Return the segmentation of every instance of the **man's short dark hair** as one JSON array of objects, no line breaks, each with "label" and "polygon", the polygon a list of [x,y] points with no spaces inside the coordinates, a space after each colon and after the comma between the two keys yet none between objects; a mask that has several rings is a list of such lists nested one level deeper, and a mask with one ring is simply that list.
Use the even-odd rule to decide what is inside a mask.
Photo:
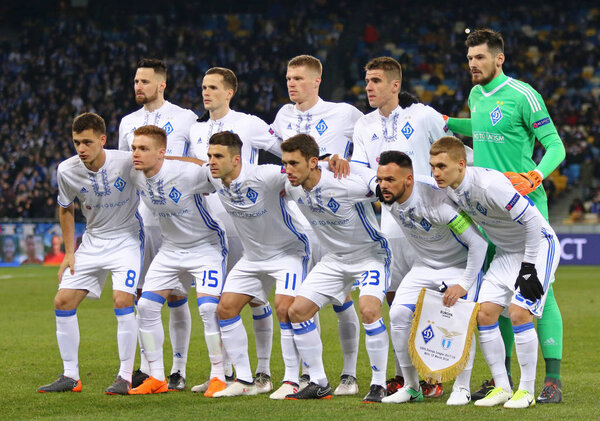
[{"label": "man's short dark hair", "polygon": [[162,75],[166,81],[167,78],[167,66],[165,62],[161,60],[157,59],[149,58],[143,58],[138,61],[137,68],[152,68],[156,74]]},{"label": "man's short dark hair", "polygon": [[379,166],[387,165],[391,163],[395,163],[397,165],[401,168],[410,169],[412,172],[412,161],[410,157],[405,153],[400,151],[393,150],[389,150],[381,153],[379,160]]},{"label": "man's short dark hair", "polygon": [[486,44],[489,50],[495,54],[504,53],[504,41],[502,35],[498,32],[494,31],[490,29],[485,28],[483,29],[478,29],[470,33],[467,38],[465,42],[467,47],[473,47],[481,45]]},{"label": "man's short dark hair", "polygon": [[308,160],[314,157],[319,158],[319,147],[317,143],[312,136],[305,134],[298,134],[289,138],[282,142],[281,146],[282,152],[293,152],[299,150],[303,157]]},{"label": "man's short dark hair", "polygon": [[232,70],[226,68],[220,67],[213,67],[206,71],[205,75],[216,74],[223,76],[223,81],[225,88],[233,90],[234,94],[237,92],[238,86],[238,82],[237,78],[235,74]]},{"label": "man's short dark hair", "polygon": [[209,145],[219,145],[226,146],[233,155],[241,155],[241,150],[243,144],[240,137],[235,133],[228,131],[224,131],[213,134],[209,140]]},{"label": "man's short dark hair", "polygon": [[75,133],[80,133],[86,130],[91,129],[97,134],[104,135],[106,134],[106,127],[104,119],[100,115],[93,113],[88,112],[81,114],[74,119],[72,126],[72,131]]},{"label": "man's short dark hair", "polygon": [[159,127],[152,125],[146,125],[138,128],[134,131],[134,136],[147,136],[151,138],[158,143],[161,148],[166,148],[167,142],[167,135],[165,130]]}]

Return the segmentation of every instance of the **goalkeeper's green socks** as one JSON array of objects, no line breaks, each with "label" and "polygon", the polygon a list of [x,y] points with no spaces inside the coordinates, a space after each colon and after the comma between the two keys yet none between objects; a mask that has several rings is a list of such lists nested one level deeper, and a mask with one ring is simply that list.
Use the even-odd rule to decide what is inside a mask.
[{"label": "goalkeeper's green socks", "polygon": [[542,318],[538,320],[537,325],[538,336],[542,352],[546,365],[546,377],[561,379],[560,375],[563,341],[563,326],[562,317],[554,295],[553,289],[551,285],[547,296],[543,313]]}]

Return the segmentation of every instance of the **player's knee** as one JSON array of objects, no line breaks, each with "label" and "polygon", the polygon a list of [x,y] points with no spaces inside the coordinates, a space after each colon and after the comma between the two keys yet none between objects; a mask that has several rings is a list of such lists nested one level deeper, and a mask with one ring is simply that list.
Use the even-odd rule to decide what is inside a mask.
[{"label": "player's knee", "polygon": [[54,299],[54,308],[57,310],[72,310],[77,308],[77,302],[73,297],[66,294],[62,294],[60,290],[56,295]]},{"label": "player's knee", "polygon": [[289,307],[288,312],[288,316],[289,320],[293,323],[299,323],[308,320],[308,318],[304,319],[304,317],[303,319],[304,313],[300,307],[295,303],[294,303]]},{"label": "player's knee", "polygon": [[124,295],[120,295],[113,297],[113,300],[114,308],[119,309],[130,307],[134,305],[134,296],[130,294],[122,294]]},{"label": "player's knee", "polygon": [[512,325],[516,326],[531,322],[532,321],[532,317],[531,313],[527,310],[521,307],[517,306],[511,306],[509,309],[509,314]]},{"label": "player's knee", "polygon": [[495,316],[481,308],[477,316],[477,322],[479,326],[488,326],[493,324],[496,323],[497,319],[495,321],[494,318]]},{"label": "player's knee", "polygon": [[276,306],[276,313],[277,317],[280,322],[287,323],[289,320],[288,312],[289,312],[290,307],[289,303],[278,303]]},{"label": "player's knee", "polygon": [[[237,316],[237,315],[231,306],[226,303],[222,301],[221,301],[217,307],[217,309],[216,309],[219,320],[225,320],[233,318]],[[202,315],[202,309],[203,305],[199,308],[201,313]]]},{"label": "player's knee", "polygon": [[376,321],[381,317],[380,314],[380,310],[371,306],[361,306],[360,308],[361,318],[363,323],[372,323]]}]

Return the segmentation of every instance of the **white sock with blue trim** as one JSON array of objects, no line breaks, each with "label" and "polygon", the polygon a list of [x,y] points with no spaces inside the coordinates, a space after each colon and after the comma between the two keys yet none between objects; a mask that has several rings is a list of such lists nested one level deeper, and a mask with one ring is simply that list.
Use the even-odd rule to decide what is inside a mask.
[{"label": "white sock with blue trim", "polygon": [[143,292],[142,296],[138,302],[139,320],[140,324],[139,328],[145,355],[148,361],[151,376],[160,381],[165,381],[163,354],[164,332],[161,316],[161,310],[166,299],[155,293],[151,292]]},{"label": "white sock with blue trim", "polygon": [[381,318],[375,322],[369,324],[363,323],[366,335],[365,340],[366,349],[369,356],[372,372],[372,376],[371,385],[375,384],[385,387],[386,385],[386,374],[389,344],[389,339],[383,318]]},{"label": "white sock with blue trim", "polygon": [[538,339],[533,322],[531,322],[518,326],[513,326],[516,353],[520,367],[520,380],[519,389],[523,389],[532,394],[534,393],[538,352]]},{"label": "white sock with blue trim", "polygon": [[209,378],[211,379],[215,377],[220,379],[221,381],[225,381],[225,375],[224,360],[225,356],[217,314],[218,299],[215,297],[205,297],[197,297],[198,310],[204,325],[204,331],[205,341],[207,345],[208,354],[211,365],[211,369]]},{"label": "white sock with blue trim", "polygon": [[461,373],[459,373],[453,385],[453,390],[458,390],[462,388],[470,390],[470,386],[471,374],[476,351],[476,341],[475,334],[473,334],[470,351],[469,358],[465,367]]},{"label": "white sock with blue trim", "polygon": [[169,328],[169,334],[171,342],[173,354],[173,362],[171,370],[171,374],[179,371],[182,377],[186,378],[186,367],[188,355],[191,332],[191,315],[188,303],[188,297],[174,302],[167,302],[170,311]]},{"label": "white sock with blue trim", "polygon": [[117,340],[120,362],[120,367],[118,375],[125,380],[131,383],[135,357],[137,339],[138,325],[135,315],[133,306],[124,308],[114,309],[117,321]]},{"label": "white sock with blue trim", "polygon": [[140,352],[140,371],[141,371],[149,376],[150,370],[149,365],[146,357],[144,352],[141,334],[139,330],[139,326],[141,325],[140,321],[139,310],[137,310],[138,306],[138,300],[135,304],[136,310],[136,319],[138,327],[137,334]]},{"label": "white sock with blue trim", "polygon": [[494,325],[484,326],[478,326],[480,347],[484,357],[490,369],[496,387],[499,387],[506,391],[510,391],[511,390],[505,365],[505,349],[499,328],[498,321]]},{"label": "white sock with blue trim", "polygon": [[358,354],[360,333],[360,323],[354,305],[353,301],[349,301],[342,306],[332,306],[338,319],[338,329],[344,364],[342,373],[356,377],[356,370]]},{"label": "white sock with blue trim", "polygon": [[79,380],[78,353],[78,349],[80,341],[80,336],[77,317],[76,310],[55,310],[56,320],[56,332],[58,345],[61,357],[63,361],[64,375],[75,380]]},{"label": "white sock with blue trim", "polygon": [[283,378],[283,382],[287,381],[298,384],[299,382],[299,372],[300,358],[294,340],[293,328],[291,323],[280,323],[281,341],[281,350],[285,368],[285,372]]},{"label": "white sock with blue trim", "polygon": [[253,378],[248,355],[248,339],[246,331],[240,316],[239,315],[233,318],[224,320],[219,320],[222,340],[229,359],[235,368],[237,379],[251,383]]},{"label": "white sock with blue trim", "polygon": [[411,325],[414,310],[413,305],[396,305],[391,307],[390,312],[390,333],[392,340],[395,356],[398,361],[404,380],[404,385],[415,390],[419,390],[419,382],[418,373],[412,362],[409,354],[408,343],[410,335]]},{"label": "white sock with blue trim", "polygon": [[323,364],[322,357],[323,348],[320,336],[312,318],[307,321],[299,323],[292,323],[294,334],[294,341],[304,365],[308,371],[310,381],[325,387],[328,383]]},{"label": "white sock with blue trim", "polygon": [[270,359],[272,350],[273,336],[273,319],[271,306],[267,303],[258,307],[251,307],[253,316],[253,325],[255,336],[255,340],[257,359],[257,365],[255,373],[264,373],[270,376]]}]

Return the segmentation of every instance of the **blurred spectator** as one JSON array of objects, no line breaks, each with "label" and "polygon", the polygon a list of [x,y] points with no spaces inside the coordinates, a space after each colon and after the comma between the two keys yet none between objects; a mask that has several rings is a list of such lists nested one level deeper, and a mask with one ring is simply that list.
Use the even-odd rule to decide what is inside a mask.
[{"label": "blurred spectator", "polygon": [[26,258],[21,263],[21,265],[41,264],[44,262],[37,257],[37,253],[36,240],[33,235],[28,235],[25,240],[25,248]]},{"label": "blurred spectator", "polygon": [[581,199],[579,198],[575,198],[569,208],[569,216],[571,221],[574,222],[583,222],[585,211],[583,203]]},{"label": "blurred spectator", "polygon": [[2,253],[2,263],[16,263],[17,250],[16,241],[13,236],[3,236]]},{"label": "blurred spectator", "polygon": [[51,250],[45,255],[43,264],[48,265],[60,265],[64,258],[65,254],[62,250],[63,237],[57,235],[53,235],[51,239]]}]

